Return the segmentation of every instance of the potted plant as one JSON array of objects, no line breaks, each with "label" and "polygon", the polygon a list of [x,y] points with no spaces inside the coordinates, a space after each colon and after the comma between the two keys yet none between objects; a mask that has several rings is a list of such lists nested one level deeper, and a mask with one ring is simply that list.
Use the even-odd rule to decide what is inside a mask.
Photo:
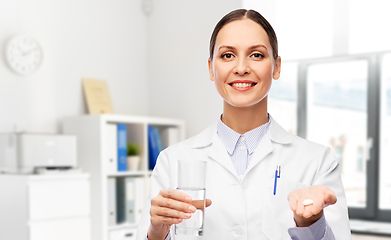
[{"label": "potted plant", "polygon": [[139,146],[135,143],[130,143],[130,141],[127,145],[127,162],[128,170],[131,171],[137,171],[140,160],[139,151]]}]

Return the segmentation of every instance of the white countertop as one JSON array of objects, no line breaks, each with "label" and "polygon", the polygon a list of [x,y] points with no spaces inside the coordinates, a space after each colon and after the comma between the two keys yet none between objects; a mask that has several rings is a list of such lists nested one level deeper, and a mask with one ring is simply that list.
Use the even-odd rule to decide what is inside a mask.
[{"label": "white countertop", "polygon": [[352,232],[359,233],[376,234],[383,235],[387,235],[391,236],[391,222],[378,222],[365,220],[351,219],[350,222],[350,227]]}]

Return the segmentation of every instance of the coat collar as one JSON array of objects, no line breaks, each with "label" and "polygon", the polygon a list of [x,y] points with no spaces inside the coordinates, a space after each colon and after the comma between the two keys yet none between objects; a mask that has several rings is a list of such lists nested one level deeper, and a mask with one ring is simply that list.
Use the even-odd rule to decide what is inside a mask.
[{"label": "coat collar", "polygon": [[[278,144],[288,144],[292,142],[292,134],[289,133],[285,130],[270,116],[271,120],[268,133],[264,136],[268,136],[271,141]],[[191,147],[194,148],[201,148],[206,147],[210,145],[219,138],[217,134],[217,121],[216,123],[210,126],[202,132],[196,136],[194,138]]]},{"label": "coat collar", "polygon": [[[208,156],[226,168],[234,175],[238,177],[237,173],[233,165],[229,155],[217,133],[217,123],[215,123],[196,136],[194,138],[191,147],[197,149],[211,146],[208,152]],[[284,130],[272,117],[268,133],[264,136],[256,149],[248,167],[247,166],[246,174],[256,165],[269,154],[274,150],[272,142],[278,144],[290,144],[293,140],[292,135]]]}]

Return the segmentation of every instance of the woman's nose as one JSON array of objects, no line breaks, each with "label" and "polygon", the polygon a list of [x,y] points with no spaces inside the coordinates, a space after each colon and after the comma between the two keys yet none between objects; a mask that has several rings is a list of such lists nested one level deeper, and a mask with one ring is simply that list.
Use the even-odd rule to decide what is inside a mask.
[{"label": "woman's nose", "polygon": [[237,61],[237,64],[234,69],[234,73],[240,75],[244,75],[250,73],[250,67],[249,67],[247,59],[243,58],[239,58]]}]

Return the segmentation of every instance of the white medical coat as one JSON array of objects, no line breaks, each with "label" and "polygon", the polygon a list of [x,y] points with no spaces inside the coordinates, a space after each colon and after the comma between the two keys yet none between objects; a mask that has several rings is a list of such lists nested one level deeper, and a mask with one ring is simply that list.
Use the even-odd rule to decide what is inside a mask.
[{"label": "white medical coat", "polygon": [[[287,197],[292,190],[313,185],[325,185],[334,191],[337,197],[337,203],[324,209],[325,217],[337,240],[347,240],[351,239],[346,200],[341,180],[339,166],[334,154],[326,147],[305,140],[287,132],[272,119],[267,133],[262,139],[255,151],[248,166],[244,177],[240,179],[226,150],[224,145],[217,134],[217,123],[211,126],[198,135],[169,147],[160,153],[151,178],[151,188],[137,232],[137,240],[144,240],[150,224],[150,216],[149,212],[151,197],[155,197],[161,189],[177,189],[177,159],[191,159],[207,161],[206,182],[206,198],[212,199],[212,205],[204,210],[204,235],[202,239],[213,240],[226,240],[241,239],[245,240],[266,239],[290,239],[287,229],[295,226],[293,213],[290,209]],[[275,172],[277,165],[281,166],[281,176],[277,181],[277,194],[273,194]],[[170,232],[172,239],[175,239],[173,225]]]}]

